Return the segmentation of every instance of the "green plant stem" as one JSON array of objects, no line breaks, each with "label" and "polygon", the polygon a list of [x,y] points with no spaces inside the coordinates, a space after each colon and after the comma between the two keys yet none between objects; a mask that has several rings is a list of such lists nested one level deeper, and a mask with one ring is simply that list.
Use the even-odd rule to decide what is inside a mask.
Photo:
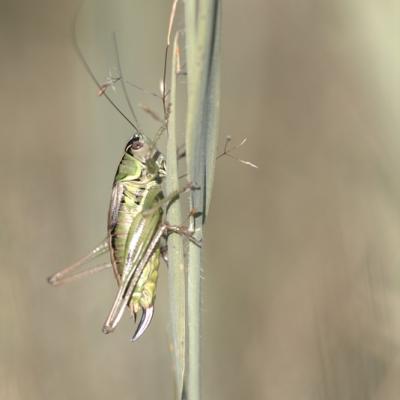
[{"label": "green plant stem", "polygon": [[[174,365],[176,393],[176,399],[181,400],[183,391],[183,380],[185,368],[185,306],[186,302],[185,291],[185,278],[184,257],[182,236],[172,233],[168,239],[168,270],[169,292],[169,304],[171,324],[172,354]],[[176,59],[175,55],[177,45],[178,35],[175,35],[172,54],[171,89],[170,87],[171,109],[169,119],[167,149],[167,163],[168,173],[166,179],[166,183],[167,193],[171,193],[179,189],[178,174],[176,127]],[[168,212],[168,220],[171,224],[178,225],[182,223],[180,204],[178,200],[170,205]]]},{"label": "green plant stem", "polygon": [[[188,83],[187,87],[188,105],[186,124],[186,143],[187,165],[189,180],[201,188],[193,192],[191,196],[191,206],[200,214],[191,220],[195,238],[199,240],[203,240],[203,227],[209,207],[214,174],[216,149],[218,134],[219,82],[219,39],[220,7],[219,0],[187,0],[185,4],[186,38]],[[201,304],[201,276],[202,250],[190,242],[188,255],[188,355],[187,372],[185,376],[186,395],[188,400],[200,400],[200,367],[201,363],[200,354]]]}]

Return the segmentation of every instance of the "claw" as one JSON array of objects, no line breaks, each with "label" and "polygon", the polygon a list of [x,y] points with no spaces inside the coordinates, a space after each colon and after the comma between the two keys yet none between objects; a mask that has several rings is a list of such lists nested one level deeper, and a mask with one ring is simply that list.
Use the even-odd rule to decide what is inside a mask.
[{"label": "claw", "polygon": [[154,312],[154,307],[152,306],[142,311],[142,313],[141,318],[137,328],[131,340],[133,342],[139,339],[143,334],[148,327],[152,319]]}]

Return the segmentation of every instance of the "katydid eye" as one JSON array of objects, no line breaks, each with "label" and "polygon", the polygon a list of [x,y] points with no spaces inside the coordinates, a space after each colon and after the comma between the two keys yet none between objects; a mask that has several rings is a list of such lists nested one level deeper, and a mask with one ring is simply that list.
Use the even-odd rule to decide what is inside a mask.
[{"label": "katydid eye", "polygon": [[144,143],[142,138],[139,134],[135,134],[129,141],[126,146],[125,151],[132,150],[130,151],[134,151],[138,150],[143,147]]},{"label": "katydid eye", "polygon": [[143,147],[143,141],[142,143],[139,139],[138,141],[133,141],[131,146],[133,150],[137,150]]}]

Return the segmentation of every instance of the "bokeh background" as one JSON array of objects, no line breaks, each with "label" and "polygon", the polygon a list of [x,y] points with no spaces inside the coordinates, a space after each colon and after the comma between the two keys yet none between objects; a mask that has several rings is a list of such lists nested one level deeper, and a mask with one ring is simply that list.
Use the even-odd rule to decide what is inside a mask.
[{"label": "bokeh background", "polygon": [[[400,1],[346,0],[329,1],[231,0],[223,2],[222,54],[221,144],[228,133],[238,143],[245,135],[249,139],[239,156],[260,165],[256,171],[227,158],[218,162],[213,203],[206,231],[203,308],[203,399],[331,400],[400,399],[400,116]],[[42,0],[0,0],[0,164],[0,399],[173,399],[173,385],[168,342],[167,280],[165,271],[161,272],[156,314],[150,330],[136,345],[129,342],[133,322],[126,317],[113,335],[104,336],[100,329],[116,292],[111,271],[57,290],[47,285],[45,277],[84,254],[105,236],[106,214],[114,172],[129,134],[129,127],[96,92],[72,45],[71,26],[80,1]],[[117,29],[123,67],[127,78],[149,90],[158,90],[170,2],[140,0],[92,1],[85,2],[77,22],[78,37],[84,53],[101,81],[116,64],[110,32]],[[157,125],[142,113],[138,116],[147,132],[155,132]],[[140,102],[156,107],[154,100],[133,94],[135,106]]]}]

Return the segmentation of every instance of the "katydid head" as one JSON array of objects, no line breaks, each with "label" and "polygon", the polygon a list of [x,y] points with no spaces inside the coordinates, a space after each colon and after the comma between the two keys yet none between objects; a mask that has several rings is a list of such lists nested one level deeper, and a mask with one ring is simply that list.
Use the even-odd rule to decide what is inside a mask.
[{"label": "katydid head", "polygon": [[137,132],[135,132],[128,142],[125,148],[125,152],[129,152],[130,155],[136,156],[143,147],[145,143],[145,138],[141,133]]},{"label": "katydid head", "polygon": [[146,164],[147,160],[152,157],[152,142],[145,136],[139,132],[135,132],[134,134],[128,142],[125,148],[125,152],[129,154],[142,163]]},{"label": "katydid head", "polygon": [[155,174],[162,178],[165,176],[166,172],[165,158],[161,152],[154,146],[154,142],[147,137],[141,133],[135,132],[131,139],[128,142],[125,148],[125,152],[134,157],[138,161],[145,166],[150,174]]}]

